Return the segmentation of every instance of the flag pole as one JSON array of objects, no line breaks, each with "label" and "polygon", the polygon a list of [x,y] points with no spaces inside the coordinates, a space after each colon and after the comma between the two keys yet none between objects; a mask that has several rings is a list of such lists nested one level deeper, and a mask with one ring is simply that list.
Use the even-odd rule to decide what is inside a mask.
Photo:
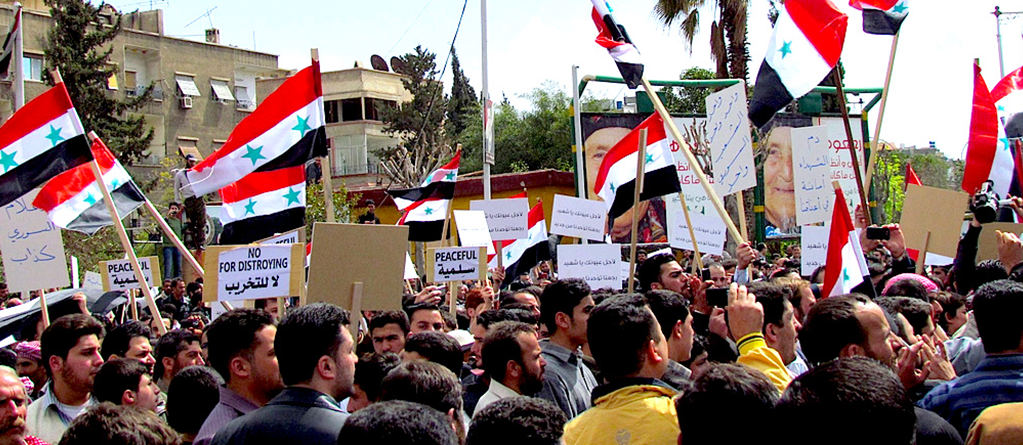
[{"label": "flag pole", "polygon": [[[93,159],[90,163],[98,185],[102,193],[107,207],[113,220],[113,225],[128,256],[136,278],[141,288],[153,317],[158,322],[158,334],[163,335],[167,331],[149,285],[142,272],[138,259],[134,251],[109,191],[104,181],[101,170],[97,161]],[[52,74],[55,82],[62,82],[58,71],[54,70]],[[89,132],[89,140],[99,139],[95,132]]]},{"label": "flag pole", "polygon": [[630,261],[628,281],[628,293],[633,293],[634,289],[634,280],[636,263],[637,233],[640,216],[637,212],[644,184],[645,174],[644,168],[646,152],[647,138],[647,129],[640,129],[637,156],[637,162],[636,179],[634,191],[633,214],[631,230],[631,238]]},{"label": "flag pole", "polygon": [[41,312],[41,317],[43,324],[44,329],[50,326],[50,322],[48,307],[46,302],[45,293],[45,289],[40,289],[39,300]]},{"label": "flag pole", "polygon": [[709,198],[715,209],[725,223],[729,232],[740,244],[745,242],[745,237],[742,236],[724,207],[720,198],[710,185],[705,174],[699,164],[689,145],[682,136],[680,131],[674,123],[669,113],[654,91],[652,86],[647,79],[643,76],[642,83],[658,113],[659,113],[667,125],[672,135],[678,142],[689,163],[693,168],[705,192]]},{"label": "flag pole", "polygon": [[833,80],[836,86],[838,101],[842,116],[847,138],[847,147],[849,151],[853,166],[857,187],[860,197],[860,204],[864,210],[868,225],[871,224],[870,210],[867,201],[867,197],[864,190],[864,184],[861,173],[860,165],[853,142],[853,138],[849,116],[846,106],[845,94],[839,69],[837,63],[832,72]]},{"label": "flag pole", "polygon": [[864,187],[869,189],[875,167],[879,149],[881,148],[880,139],[880,135],[881,127],[885,111],[892,74],[895,57],[901,30],[894,34],[885,81],[882,92],[877,122],[875,126],[873,138],[870,142],[871,151],[866,172],[866,177],[864,183]]},{"label": "flag pole", "polygon": [[13,81],[14,97],[14,112],[23,107],[25,103],[24,81],[23,60],[23,8],[21,2],[15,2],[14,5],[16,9],[15,22],[17,25],[16,41],[13,55],[14,61],[14,77]]},{"label": "flag pole", "polygon": [[[330,160],[330,154],[328,149],[328,153],[322,158],[321,165],[321,184],[323,189],[324,199],[324,209],[326,216],[326,222],[332,223],[336,222],[334,204],[332,198],[333,193],[332,178],[332,168]],[[311,59],[314,64],[319,62],[319,57],[318,48],[311,48]],[[322,79],[319,70],[316,70],[314,80],[317,85],[321,85]]]}]

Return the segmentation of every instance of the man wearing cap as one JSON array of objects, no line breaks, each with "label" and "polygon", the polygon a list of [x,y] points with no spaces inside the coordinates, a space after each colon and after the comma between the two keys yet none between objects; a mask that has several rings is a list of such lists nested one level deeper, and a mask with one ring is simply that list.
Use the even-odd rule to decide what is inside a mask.
[{"label": "man wearing cap", "polygon": [[375,214],[375,201],[372,199],[367,199],[366,204],[367,212],[359,216],[359,224],[381,224],[380,220]]},{"label": "man wearing cap", "polygon": [[41,350],[39,341],[20,342],[15,347],[15,351],[17,355],[16,366],[17,372],[20,377],[28,377],[34,386],[29,395],[32,401],[38,399],[45,391],[48,376],[45,369],[41,363]]}]

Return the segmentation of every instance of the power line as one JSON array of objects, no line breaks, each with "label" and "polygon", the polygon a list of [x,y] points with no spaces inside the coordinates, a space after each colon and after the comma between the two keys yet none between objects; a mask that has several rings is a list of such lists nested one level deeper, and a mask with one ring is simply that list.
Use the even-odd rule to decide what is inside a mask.
[{"label": "power line", "polygon": [[432,2],[434,0],[429,0],[417,16],[413,21],[394,44],[389,50],[386,54],[391,54],[396,46],[399,44],[411,29],[418,21],[428,7]]}]

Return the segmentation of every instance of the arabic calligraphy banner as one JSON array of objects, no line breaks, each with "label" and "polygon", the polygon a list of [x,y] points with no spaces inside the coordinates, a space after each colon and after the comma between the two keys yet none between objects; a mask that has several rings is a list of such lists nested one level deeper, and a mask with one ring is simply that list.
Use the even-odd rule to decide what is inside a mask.
[{"label": "arabic calligraphy banner", "polygon": [[486,280],[486,247],[453,247],[447,248],[427,249],[427,268],[431,274],[431,282],[445,282],[469,280]]},{"label": "arabic calligraphy banner", "polygon": [[834,189],[829,177],[831,172],[829,152],[827,148],[827,128],[822,126],[814,126],[791,129],[792,157],[792,168],[794,184],[794,194],[796,201],[796,221],[798,225],[803,226],[828,221],[832,218],[831,205],[834,200]]},{"label": "arabic calligraphy banner", "polygon": [[[114,261],[103,261],[99,263],[102,279],[103,291],[137,289],[141,288],[135,275],[130,260],[116,260]],[[138,259],[143,275],[150,287],[154,286],[158,286],[161,281],[159,263],[157,257],[139,257]]]},{"label": "arabic calligraphy banner", "polygon": [[620,290],[622,286],[621,245],[617,244],[560,244],[557,249],[558,272],[561,278],[582,278],[593,290],[605,288]]},{"label": "arabic calligraphy banner", "polygon": [[31,205],[38,192],[37,189],[0,208],[0,252],[2,252],[5,278],[10,292],[25,292],[56,287],[66,287],[70,285],[67,262],[60,231],[49,219],[45,212]]}]

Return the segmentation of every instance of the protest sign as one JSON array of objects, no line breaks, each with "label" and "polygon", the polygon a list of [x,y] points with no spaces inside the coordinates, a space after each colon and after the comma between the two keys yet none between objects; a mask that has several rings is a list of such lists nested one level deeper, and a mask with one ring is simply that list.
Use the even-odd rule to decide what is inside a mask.
[{"label": "protest sign", "polygon": [[[102,287],[104,291],[135,289],[139,289],[141,286],[136,277],[130,260],[113,260],[111,261],[101,261],[99,265],[101,276]],[[150,287],[155,286],[159,286],[162,284],[161,280],[159,263],[157,257],[138,257],[139,264],[141,268],[143,275]]]},{"label": "protest sign", "polygon": [[405,280],[418,279],[418,275],[415,264],[412,261],[410,256],[406,251],[405,258],[405,268],[403,277]]},{"label": "protest sign", "polygon": [[469,280],[485,280],[487,271],[485,249],[481,247],[451,247],[449,248],[427,249],[426,254],[427,269],[430,274],[430,281],[437,282],[445,282]]},{"label": "protest sign", "polygon": [[211,246],[206,249],[204,268],[206,272],[203,290],[203,300],[208,302],[246,300],[294,296],[300,295],[303,280],[305,248],[303,244],[280,244],[275,245],[223,246]]},{"label": "protest sign", "polygon": [[37,188],[0,209],[0,226],[3,230],[0,240],[0,253],[2,253],[6,283],[10,292],[24,292],[55,287],[66,287],[70,285],[68,270],[60,229],[49,220],[47,213],[31,205],[38,192]]},{"label": "protest sign", "polygon": [[965,192],[949,190],[911,184],[907,186],[900,225],[908,249],[923,251],[926,243],[926,251],[949,257],[955,257],[960,237],[964,214],[967,209],[969,197]]},{"label": "protest sign", "polygon": [[712,158],[712,168],[716,184],[715,190],[721,197],[757,186],[757,179],[753,155],[753,147],[747,113],[746,89],[745,82],[741,82],[706,97],[707,123],[707,137]]},{"label": "protest sign", "polygon": [[308,300],[312,302],[328,302],[352,310],[352,290],[355,283],[363,283],[360,309],[365,310],[400,310],[403,287],[404,258],[408,250],[408,226],[343,224],[318,222],[314,224],[312,252],[309,271]]},{"label": "protest sign", "polygon": [[528,218],[529,206],[527,198],[508,198],[510,199],[476,200],[470,202],[470,209],[483,211],[486,216],[486,222],[492,239],[497,241],[514,240],[528,238]]},{"label": "protest sign", "polygon": [[558,271],[561,278],[582,278],[592,289],[611,288],[619,291],[622,287],[621,246],[616,244],[560,244],[557,250]]},{"label": "protest sign", "polygon": [[71,282],[71,287],[81,287],[80,275],[79,268],[79,262],[78,258],[72,255],[70,258]]},{"label": "protest sign", "polygon": [[255,242],[255,244],[267,245],[276,244],[292,244],[305,243],[305,227],[286,232],[261,240]]},{"label": "protest sign", "polygon": [[486,247],[488,255],[494,255],[495,251],[488,226],[488,222],[483,211],[471,210],[454,210],[453,214],[461,246]]},{"label": "protest sign", "polygon": [[86,271],[84,275],[84,279],[82,284],[82,288],[87,289],[103,290],[103,280],[101,274],[94,272],[90,271]]},{"label": "protest sign", "polygon": [[603,240],[606,227],[607,211],[605,206],[602,202],[572,197],[564,195],[555,195],[551,220],[551,233],[554,234],[592,240]]},{"label": "protest sign", "polygon": [[[724,248],[726,227],[716,213],[708,215],[691,212],[690,217],[697,240],[697,244],[701,254],[721,255]],[[670,245],[674,248],[692,251],[693,244],[683,212],[679,211],[675,214],[673,221],[675,225],[670,228]]]},{"label": "protest sign", "polygon": [[791,129],[792,145],[792,171],[796,204],[796,222],[799,227],[831,220],[831,204],[833,200],[834,190],[831,184],[829,154],[827,148],[827,128],[819,126]]},{"label": "protest sign", "polygon": [[979,239],[979,246],[976,260],[977,262],[990,259],[998,259],[997,240],[997,231],[1013,233],[1019,237],[1023,232],[1023,224],[1017,223],[1010,223],[996,222],[984,224]]},{"label": "protest sign", "polygon": [[830,227],[826,226],[803,226],[801,232],[801,268],[800,275],[804,276],[808,276],[819,267],[825,265],[827,258],[827,250],[830,233]]}]

